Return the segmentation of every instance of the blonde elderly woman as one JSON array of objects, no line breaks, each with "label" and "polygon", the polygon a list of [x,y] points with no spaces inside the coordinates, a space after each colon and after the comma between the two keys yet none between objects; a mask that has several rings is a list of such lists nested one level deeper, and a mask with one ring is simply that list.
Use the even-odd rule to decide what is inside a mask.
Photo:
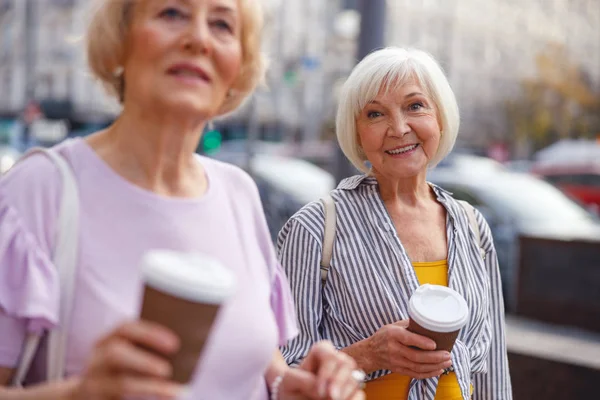
[{"label": "blonde elderly woman", "polygon": [[289,288],[271,244],[255,185],[241,170],[194,154],[204,127],[210,119],[234,110],[261,80],[264,67],[260,51],[261,13],[255,0],[101,0],[89,27],[87,49],[91,70],[122,101],[122,112],[113,125],[84,139],[70,140],[54,148],[71,166],[80,192],[80,225],[76,284],[66,352],[66,380],[43,385],[44,361],[36,358],[30,376],[25,390],[8,389],[28,331],[50,329],[60,324],[57,307],[60,290],[52,258],[62,177],[52,161],[36,154],[19,164],[0,181],[0,399],[71,399],[172,398],[178,396],[181,388],[170,381],[170,366],[157,353],[169,354],[176,350],[179,340],[169,329],[137,320],[142,286],[138,260],[148,249],[159,248],[187,252],[201,252],[217,258],[236,275],[240,287],[222,309],[190,389],[190,399],[264,400],[270,399],[363,399],[352,358],[336,352],[331,344],[317,344],[299,369],[289,369],[277,347],[296,335],[297,329]]},{"label": "blonde elderly woman", "polygon": [[[324,235],[324,206],[319,202],[310,203],[292,217],[280,232],[278,240],[279,258],[291,284],[299,318],[300,334],[281,350],[289,365],[301,362],[314,342],[327,338],[342,352],[352,356],[369,376],[365,391],[369,400],[411,399],[416,400],[469,399],[474,391],[474,399],[505,400],[512,398],[504,335],[503,302],[496,254],[489,227],[480,213],[475,212],[480,238],[470,226],[467,212],[449,193],[427,181],[427,170],[440,162],[453,148],[459,127],[459,113],[455,97],[440,67],[432,57],[422,51],[397,48],[387,48],[372,53],[357,65],[342,88],[337,118],[337,133],[340,146],[349,160],[365,174],[344,179],[331,194],[337,210],[335,237],[328,275],[322,284],[320,272]],[[470,319],[461,332],[452,353],[435,349],[435,341],[407,331],[408,299],[418,286],[426,283],[449,286],[462,294],[469,305]]]}]

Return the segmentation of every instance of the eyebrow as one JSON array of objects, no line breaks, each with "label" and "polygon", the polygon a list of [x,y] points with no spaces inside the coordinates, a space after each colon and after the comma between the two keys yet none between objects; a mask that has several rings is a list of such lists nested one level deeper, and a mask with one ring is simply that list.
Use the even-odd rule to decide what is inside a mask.
[{"label": "eyebrow", "polygon": [[409,98],[417,96],[424,96],[424,94],[420,92],[413,92],[405,96],[405,98]]},{"label": "eyebrow", "polygon": [[[226,5],[220,4],[215,7],[215,11],[229,13],[235,14],[235,10],[231,7]],[[178,2],[176,3],[184,4],[190,6],[192,5],[193,1],[191,0],[175,0]]]},{"label": "eyebrow", "polygon": [[231,14],[235,14],[235,10],[232,8],[228,6],[224,5],[218,5],[217,7],[216,5],[215,11],[227,13]]}]

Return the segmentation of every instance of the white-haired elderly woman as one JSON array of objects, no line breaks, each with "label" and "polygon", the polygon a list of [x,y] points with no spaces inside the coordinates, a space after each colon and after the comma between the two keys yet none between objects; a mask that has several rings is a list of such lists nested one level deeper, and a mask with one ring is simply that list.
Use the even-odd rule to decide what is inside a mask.
[{"label": "white-haired elderly woman", "polygon": [[[281,350],[289,364],[301,363],[312,343],[328,338],[341,352],[351,355],[369,376],[365,391],[369,400],[414,399],[469,399],[474,391],[474,399],[505,400],[512,397],[504,335],[503,303],[496,252],[488,225],[480,213],[475,215],[482,237],[476,238],[465,210],[449,193],[427,181],[427,171],[441,161],[452,149],[459,129],[459,112],[454,94],[441,68],[432,57],[423,51],[398,48],[386,48],[372,53],[357,65],[343,86],[337,117],[337,134],[340,146],[348,159],[365,174],[344,179],[331,194],[337,211],[334,245],[328,275],[322,288],[320,270],[324,236],[325,210],[320,201],[308,204],[287,222],[278,236],[279,258],[288,276],[296,302],[301,333]],[[470,317],[451,353],[435,349],[435,341],[407,330],[409,297],[420,285],[427,283],[449,286],[462,294],[468,302]],[[486,255],[480,254],[479,241]]]},{"label": "white-haired elderly woman", "polygon": [[300,369],[290,369],[277,348],[298,333],[289,287],[272,246],[255,185],[246,174],[232,166],[194,155],[207,121],[236,109],[263,77],[264,65],[260,50],[262,16],[257,0],[101,0],[88,28],[87,51],[91,71],[122,101],[122,111],[113,125],[84,139],[69,140],[54,148],[72,167],[80,193],[80,224],[76,286],[68,334],[65,380],[44,385],[45,360],[36,359],[27,382],[26,390],[8,388],[28,331],[51,329],[61,323],[58,316],[59,279],[52,261],[62,181],[58,169],[43,155],[32,155],[0,180],[0,399],[75,399],[170,398],[178,396],[181,388],[170,381],[170,365],[157,353],[170,354],[178,348],[178,338],[167,328],[136,320],[141,300],[140,258],[147,250],[158,248],[184,252],[200,252],[218,259],[237,276],[238,292],[223,306],[189,391],[189,399],[265,400],[270,399],[362,399],[353,359],[324,342],[315,346]]}]

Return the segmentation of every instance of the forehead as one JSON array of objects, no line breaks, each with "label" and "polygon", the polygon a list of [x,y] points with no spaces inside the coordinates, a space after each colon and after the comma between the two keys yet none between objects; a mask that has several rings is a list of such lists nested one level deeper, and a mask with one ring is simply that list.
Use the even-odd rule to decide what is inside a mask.
[{"label": "forehead", "polygon": [[396,98],[399,97],[403,97],[409,94],[417,92],[420,93],[425,94],[425,90],[423,86],[416,78],[412,78],[402,81],[393,81],[383,84],[377,94],[375,98],[390,97]]}]

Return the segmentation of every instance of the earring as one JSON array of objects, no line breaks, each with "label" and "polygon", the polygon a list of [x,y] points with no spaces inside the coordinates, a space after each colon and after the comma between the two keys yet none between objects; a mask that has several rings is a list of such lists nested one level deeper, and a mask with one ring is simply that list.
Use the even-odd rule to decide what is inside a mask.
[{"label": "earring", "polygon": [[207,131],[212,131],[216,128],[214,128],[214,123],[212,120],[208,122],[207,127]]},{"label": "earring", "polygon": [[122,66],[117,66],[113,71],[113,75],[115,78],[119,78],[123,75],[124,71],[124,67]]}]

